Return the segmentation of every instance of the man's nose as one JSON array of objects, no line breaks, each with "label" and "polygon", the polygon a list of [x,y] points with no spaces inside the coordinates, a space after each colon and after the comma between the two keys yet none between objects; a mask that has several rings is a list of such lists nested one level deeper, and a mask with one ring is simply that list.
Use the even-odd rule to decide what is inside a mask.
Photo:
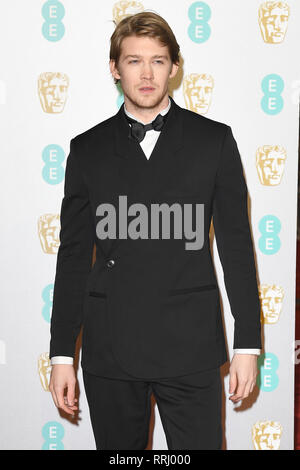
[{"label": "man's nose", "polygon": [[152,68],[150,64],[145,64],[142,69],[141,78],[153,78],[153,72]]}]

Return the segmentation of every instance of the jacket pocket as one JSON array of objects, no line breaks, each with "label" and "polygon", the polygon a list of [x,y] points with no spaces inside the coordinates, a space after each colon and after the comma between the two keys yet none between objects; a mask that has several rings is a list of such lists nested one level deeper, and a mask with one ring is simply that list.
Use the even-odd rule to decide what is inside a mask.
[{"label": "jacket pocket", "polygon": [[189,293],[202,291],[207,290],[216,289],[218,285],[214,284],[206,284],[208,285],[203,285],[185,288],[171,289],[168,292],[169,295],[174,295],[185,294]]},{"label": "jacket pocket", "polygon": [[99,292],[93,291],[89,291],[89,296],[98,297],[105,298],[107,297],[106,293]]}]

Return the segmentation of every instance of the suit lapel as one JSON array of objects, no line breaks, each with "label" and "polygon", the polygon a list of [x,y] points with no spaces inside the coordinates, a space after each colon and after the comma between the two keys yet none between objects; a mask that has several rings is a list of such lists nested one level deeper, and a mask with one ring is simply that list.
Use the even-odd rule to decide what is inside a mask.
[{"label": "suit lapel", "polygon": [[[171,165],[177,161],[174,157],[176,152],[183,146],[183,113],[181,109],[170,96],[171,105],[167,119],[152,152],[149,161],[146,157],[139,143],[129,138],[130,128],[128,123],[124,115],[124,102],[115,116],[114,127],[114,147],[115,155],[118,159],[119,177],[120,186],[118,195],[127,195],[128,206],[135,202],[148,203],[162,192],[167,183]],[[113,239],[111,246],[111,251],[123,240]]]},{"label": "suit lapel", "polygon": [[[142,190],[142,193],[150,197],[162,189],[163,178],[159,177],[168,174],[169,169],[169,165],[172,165],[172,156],[180,149],[183,144],[183,121],[182,110],[170,96],[171,103],[168,118],[161,132],[148,161],[139,143],[129,138],[130,128],[128,123],[124,115],[124,102],[115,116],[114,129],[114,139],[115,155],[121,158],[122,178],[128,189],[128,194],[136,195]],[[148,187],[148,183],[151,183],[151,187]]]}]

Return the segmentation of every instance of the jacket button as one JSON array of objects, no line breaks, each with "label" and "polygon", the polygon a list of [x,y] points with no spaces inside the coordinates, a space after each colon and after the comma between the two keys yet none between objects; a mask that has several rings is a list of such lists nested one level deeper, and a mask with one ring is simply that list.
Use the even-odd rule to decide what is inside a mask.
[{"label": "jacket button", "polygon": [[114,266],[115,262],[113,259],[111,259],[107,261],[106,264],[107,267],[111,267]]}]

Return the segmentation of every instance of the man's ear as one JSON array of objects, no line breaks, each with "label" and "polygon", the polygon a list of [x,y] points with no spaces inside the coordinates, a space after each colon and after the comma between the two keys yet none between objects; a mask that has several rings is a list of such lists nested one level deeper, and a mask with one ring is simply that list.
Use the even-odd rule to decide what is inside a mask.
[{"label": "man's ear", "polygon": [[114,78],[119,79],[121,78],[116,65],[115,60],[111,59],[109,62],[110,69],[111,73],[112,74]]},{"label": "man's ear", "polygon": [[176,64],[172,63],[172,67],[169,75],[169,78],[173,78],[177,73],[178,72],[179,64]]}]

